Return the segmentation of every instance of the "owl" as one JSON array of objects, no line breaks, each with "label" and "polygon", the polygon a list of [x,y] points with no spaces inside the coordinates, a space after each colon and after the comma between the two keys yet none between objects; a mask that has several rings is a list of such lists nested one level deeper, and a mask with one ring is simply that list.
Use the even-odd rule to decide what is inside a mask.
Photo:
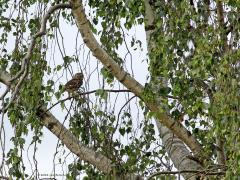
[{"label": "owl", "polygon": [[64,89],[64,90],[70,94],[75,92],[78,91],[78,90],[83,83],[83,73],[76,73],[71,80],[66,83]]}]

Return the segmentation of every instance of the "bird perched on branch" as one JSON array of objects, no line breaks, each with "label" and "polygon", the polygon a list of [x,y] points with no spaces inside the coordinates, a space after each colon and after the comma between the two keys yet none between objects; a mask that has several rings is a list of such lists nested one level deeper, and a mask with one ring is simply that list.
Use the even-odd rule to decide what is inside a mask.
[{"label": "bird perched on branch", "polygon": [[70,94],[75,92],[78,91],[78,90],[83,83],[83,73],[76,73],[71,80],[66,83],[64,89],[64,90]]}]

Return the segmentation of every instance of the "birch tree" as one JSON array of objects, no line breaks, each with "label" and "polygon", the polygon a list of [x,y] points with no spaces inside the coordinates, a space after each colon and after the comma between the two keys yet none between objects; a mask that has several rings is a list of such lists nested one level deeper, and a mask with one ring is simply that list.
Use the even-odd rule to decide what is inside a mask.
[{"label": "birch tree", "polygon": [[[60,148],[67,148],[76,158],[68,167],[66,179],[78,179],[83,172],[86,179],[152,179],[164,177],[171,179],[181,176],[185,179],[222,179],[237,178],[240,171],[239,134],[240,107],[239,50],[239,30],[240,24],[239,9],[240,5],[239,1],[207,0],[203,1],[193,0],[154,1],[150,0],[140,1],[134,0],[82,1],[78,0],[46,1],[9,1],[1,0],[0,5],[1,51],[0,55],[1,109],[1,177],[8,179],[14,178],[27,179],[40,178],[36,161],[32,174],[27,174],[22,154],[26,147],[26,137],[31,139],[30,145],[35,147],[33,162],[39,145],[44,137],[43,128],[45,127],[58,138]],[[84,77],[83,84],[77,92],[66,94],[64,84],[76,73],[83,73]],[[11,138],[12,148],[6,151],[5,146],[9,142],[5,136],[10,130],[15,135]],[[136,76],[142,70],[136,69],[141,63],[148,75],[143,80]],[[137,37],[142,27],[147,38],[140,41]],[[144,53],[143,47],[148,47],[143,59],[136,58],[136,53]],[[4,121],[9,121],[12,129],[6,129]],[[66,33],[61,32],[63,28],[72,29]],[[57,114],[63,114],[61,119],[57,118]]]}]

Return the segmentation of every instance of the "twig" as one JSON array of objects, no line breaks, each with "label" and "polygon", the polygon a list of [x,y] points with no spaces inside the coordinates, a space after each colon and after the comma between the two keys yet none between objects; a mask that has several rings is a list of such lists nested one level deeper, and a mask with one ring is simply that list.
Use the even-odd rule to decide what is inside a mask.
[{"label": "twig", "polygon": [[0,176],[0,179],[5,180],[9,180],[11,179],[5,176]]},{"label": "twig", "polygon": [[164,175],[169,174],[177,174],[190,173],[194,173],[208,175],[225,175],[225,172],[223,171],[216,171],[210,172],[210,170],[202,170],[204,171],[198,170],[183,170],[181,171],[167,171],[157,172],[148,177],[147,180],[149,180],[156,176],[166,174]]},{"label": "twig", "polygon": [[[79,96],[90,94],[95,93],[99,90],[101,90],[107,92],[112,92],[116,93],[121,92],[132,92],[129,90],[119,90],[103,89],[95,89],[97,90],[87,91],[89,92],[78,93],[78,95],[81,95]],[[76,96],[70,96],[72,97],[68,97],[59,101],[54,104],[49,108],[47,109],[45,113],[50,110],[57,105],[62,102],[64,102],[73,98],[74,97]],[[175,99],[175,97],[168,95],[170,96],[166,96],[169,98]]]},{"label": "twig", "polygon": [[[103,89],[96,89],[98,90],[87,91],[89,92],[78,93],[78,95],[81,95],[79,96],[90,94],[95,93],[99,90],[105,91],[108,92],[115,92],[113,93],[122,92],[132,92],[128,90],[117,90]],[[75,97],[76,96],[71,96],[69,97],[68,97],[59,101],[54,104],[43,113],[46,113],[47,112],[57,105],[62,102],[64,102],[71,99]]]},{"label": "twig", "polygon": [[125,106],[133,99],[138,96],[133,95],[135,96],[133,96],[126,101],[119,111],[117,118],[117,121],[115,126],[114,129],[113,133],[111,135],[111,139],[113,139],[113,134],[116,130],[119,124],[120,115]]}]

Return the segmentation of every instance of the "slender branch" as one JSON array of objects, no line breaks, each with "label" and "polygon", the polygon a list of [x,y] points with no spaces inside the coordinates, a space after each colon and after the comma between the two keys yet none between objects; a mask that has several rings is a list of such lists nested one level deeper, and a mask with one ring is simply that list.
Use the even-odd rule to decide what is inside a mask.
[{"label": "slender branch", "polygon": [[0,179],[5,180],[9,180],[11,179],[5,176],[0,176]]},{"label": "slender branch", "polygon": [[6,112],[6,111],[14,100],[15,100],[17,94],[19,89],[20,89],[20,87],[22,84],[24,80],[27,75],[28,69],[27,71],[27,67],[26,66],[23,74],[17,84],[14,89],[14,91],[9,102],[6,107],[6,108],[0,110],[0,112]]},{"label": "slender branch", "polygon": [[211,173],[211,170],[202,170],[204,171],[198,170],[184,170],[180,171],[167,171],[157,172],[148,177],[147,180],[149,180],[159,175],[167,174],[171,175],[169,174],[178,174],[189,173],[193,173],[207,175],[225,175],[225,171],[212,171]]},{"label": "slender branch", "polygon": [[71,8],[71,5],[69,4],[58,4],[49,8],[49,9],[42,19],[40,30],[34,35],[33,36],[29,47],[26,56],[23,58],[21,68],[19,72],[13,77],[11,78],[10,82],[14,81],[15,80],[20,77],[20,75],[24,72],[25,66],[26,66],[28,62],[27,61],[31,59],[33,49],[34,49],[36,41],[37,38],[42,36],[46,34],[46,25],[47,21],[50,17],[51,14],[55,11],[59,9],[67,8]]},{"label": "slender branch", "polygon": [[[101,90],[108,92],[116,92],[114,93],[123,92],[133,92],[129,90],[116,90],[102,89],[98,89]],[[95,93],[99,90],[92,90],[94,91],[90,91],[83,93],[79,93],[79,95],[85,95],[93,93]],[[165,95],[163,96],[169,98],[174,99],[178,99],[178,97],[176,97],[169,95]]]},{"label": "slender branch", "polygon": [[79,93],[79,95],[85,95],[95,93],[99,90],[101,90],[107,92],[112,92],[116,93],[123,92],[132,92],[129,90],[118,90],[104,89],[97,89],[95,90],[94,90],[82,93]]},{"label": "slender branch", "polygon": [[[123,92],[132,92],[129,90],[119,90],[103,89],[98,89],[94,90],[86,92],[79,92],[78,95],[83,96],[81,95],[86,95],[90,94],[95,93],[99,90],[101,90],[107,92],[112,92],[116,93]],[[64,102],[73,98],[76,97],[76,94],[75,96],[71,96],[61,100],[52,105],[51,107],[47,109],[47,111],[51,110],[51,109],[60,103]],[[170,96],[166,96],[169,98],[176,99],[175,97],[168,95]]]},{"label": "slender branch", "polygon": [[[127,100],[124,104],[119,111],[119,112],[117,116],[117,120],[116,124],[114,128],[114,131],[113,132],[115,132],[119,124],[120,115],[125,106],[134,98],[137,96],[133,96]],[[113,134],[112,132],[111,138],[112,139],[113,138]]]},{"label": "slender branch", "polygon": [[99,90],[102,90],[108,92],[112,92],[116,93],[121,92],[132,92],[128,90],[117,90],[103,89],[96,89],[98,90],[94,90],[86,92],[79,92],[77,95],[68,97],[59,101],[54,104],[49,108],[46,110],[46,112],[50,110],[54,107],[60,103],[64,102],[73,98],[80,95],[80,96],[90,94],[95,93]]}]

